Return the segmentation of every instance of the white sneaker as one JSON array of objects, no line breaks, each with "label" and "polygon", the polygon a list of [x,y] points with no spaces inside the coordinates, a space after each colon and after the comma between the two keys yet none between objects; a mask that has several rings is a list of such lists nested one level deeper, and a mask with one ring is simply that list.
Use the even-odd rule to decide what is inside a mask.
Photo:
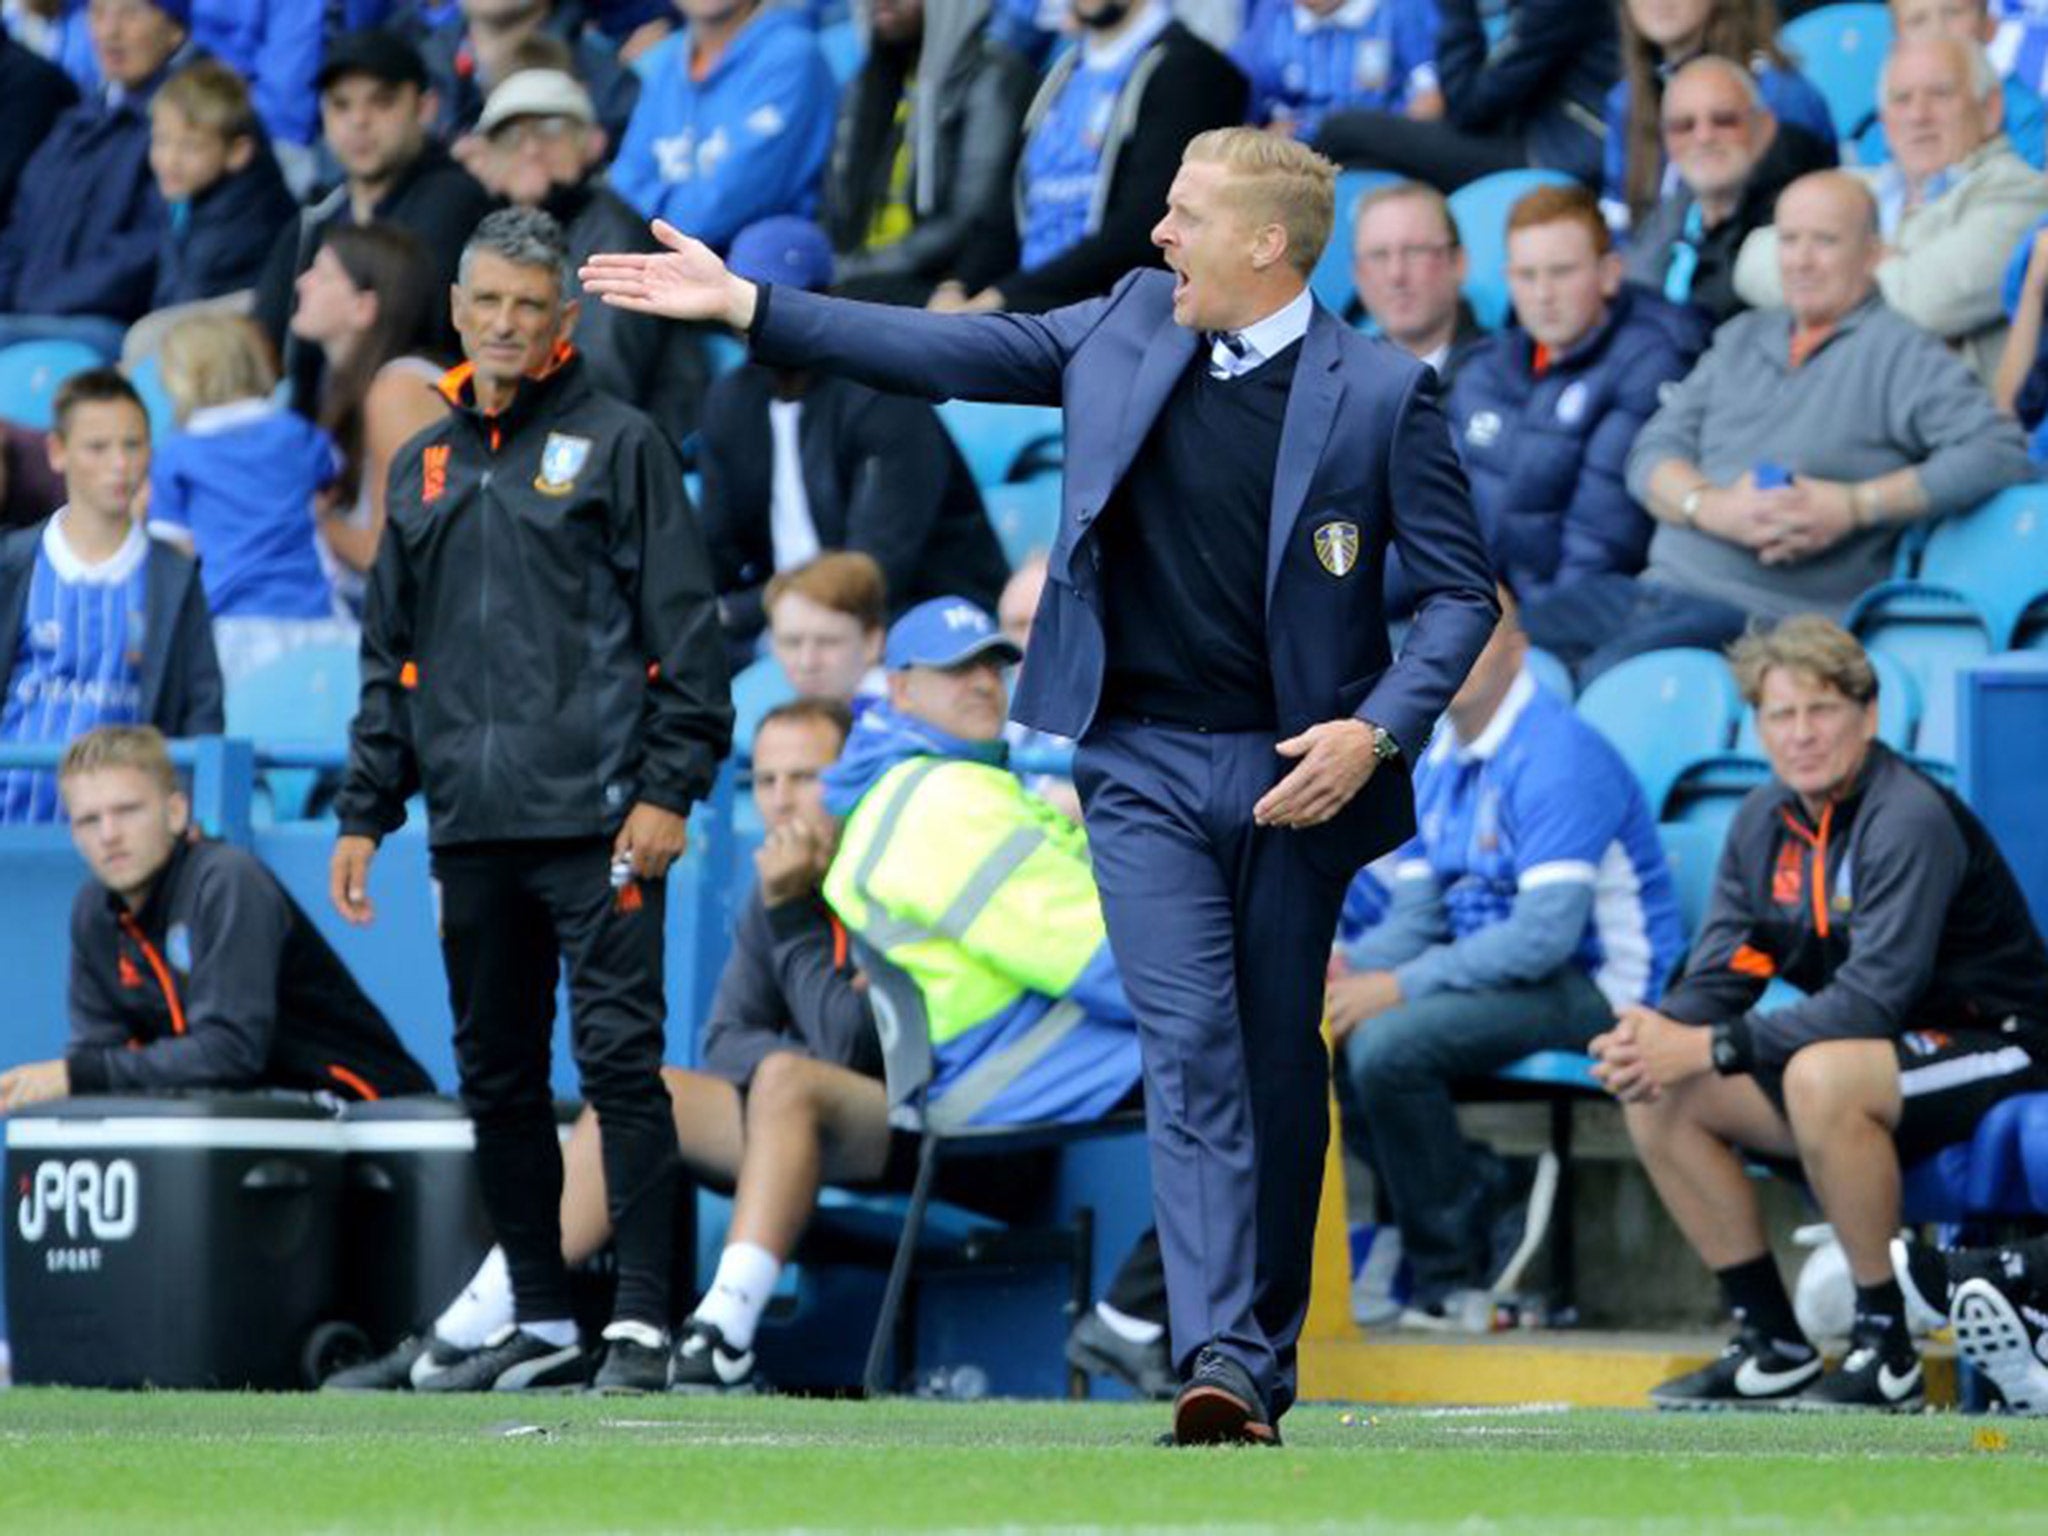
[{"label": "white sneaker", "polygon": [[1958,1345],[1970,1362],[1995,1384],[2010,1411],[2024,1415],[2048,1415],[2048,1357],[2041,1352],[2048,1341],[2048,1313],[2018,1306],[1987,1279],[1975,1278],[1964,1281],[1956,1290],[1949,1315]]}]

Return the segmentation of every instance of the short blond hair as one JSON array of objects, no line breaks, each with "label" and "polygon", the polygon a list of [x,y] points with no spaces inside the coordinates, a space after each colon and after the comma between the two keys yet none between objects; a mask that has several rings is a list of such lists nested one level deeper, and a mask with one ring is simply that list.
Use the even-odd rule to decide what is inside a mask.
[{"label": "short blond hair", "polygon": [[1244,126],[1207,130],[1188,141],[1182,163],[1220,164],[1234,174],[1237,200],[1257,224],[1278,223],[1286,231],[1288,260],[1305,277],[1312,272],[1330,238],[1334,222],[1335,164],[1323,156],[1287,136]]},{"label": "short blond hair", "polygon": [[178,793],[181,787],[163,735],[153,726],[113,725],[98,727],[79,736],[68,745],[58,767],[59,784],[87,774],[116,769],[132,769],[143,773],[164,794]]},{"label": "short blond hair", "polygon": [[882,630],[887,620],[886,578],[879,564],[863,551],[837,550],[820,554],[801,565],[777,572],[768,582],[763,597],[763,611],[770,614],[782,595],[793,593],[856,620],[864,630]]},{"label": "short blond hair", "polygon": [[193,126],[216,134],[227,141],[256,135],[258,123],[248,85],[241,75],[225,63],[209,58],[198,60],[171,76],[150,100],[150,112],[175,111]]},{"label": "short blond hair", "polygon": [[1861,643],[1840,625],[1815,613],[1789,617],[1770,629],[1753,629],[1729,649],[1729,661],[1744,699],[1753,708],[1759,706],[1765,681],[1771,671],[1781,669],[1805,674],[1862,706],[1875,702],[1880,688],[1876,671]]},{"label": "short blond hair", "polygon": [[268,341],[250,318],[204,312],[179,321],[166,334],[160,350],[161,377],[181,423],[200,409],[268,396],[277,384],[277,372],[271,360]]}]

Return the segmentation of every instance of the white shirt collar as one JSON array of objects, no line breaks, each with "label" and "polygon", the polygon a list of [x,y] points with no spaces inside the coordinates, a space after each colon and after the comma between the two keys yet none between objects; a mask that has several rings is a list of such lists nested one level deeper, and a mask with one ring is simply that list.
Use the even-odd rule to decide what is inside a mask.
[{"label": "white shirt collar", "polygon": [[1533,675],[1525,666],[1518,674],[1485,728],[1469,743],[1459,740],[1455,726],[1446,721],[1446,728],[1432,745],[1430,756],[1434,759],[1454,753],[1464,761],[1486,761],[1496,754],[1535,695],[1538,687]]},{"label": "white shirt collar", "polygon": [[184,429],[190,435],[212,435],[257,421],[278,413],[281,408],[266,398],[253,397],[195,410],[185,422]]},{"label": "white shirt collar", "polygon": [[1099,41],[1091,34],[1085,35],[1082,42],[1081,67],[1093,70],[1113,70],[1120,67],[1142,49],[1151,43],[1172,19],[1170,6],[1161,0],[1149,0],[1147,12],[1139,17],[1126,33],[1106,42]]},{"label": "white shirt collar", "polygon": [[43,553],[60,579],[68,584],[116,585],[127,581],[146,558],[149,537],[139,525],[133,525],[123,542],[113,555],[95,564],[87,562],[75,551],[62,531],[69,512],[68,503],[51,517],[42,537]]},{"label": "white shirt collar", "polygon": [[1417,360],[1421,362],[1440,378],[1451,351],[1451,343],[1447,342],[1426,353],[1417,355]]},{"label": "white shirt collar", "polygon": [[1237,370],[1241,372],[1257,366],[1305,336],[1312,315],[1314,302],[1312,291],[1305,287],[1287,305],[1235,333],[1247,350]]}]

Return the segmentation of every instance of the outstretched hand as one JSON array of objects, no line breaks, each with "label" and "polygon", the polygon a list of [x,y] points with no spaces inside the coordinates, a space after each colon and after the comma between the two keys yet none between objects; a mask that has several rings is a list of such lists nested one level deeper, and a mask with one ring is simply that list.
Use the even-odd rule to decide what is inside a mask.
[{"label": "outstretched hand", "polygon": [[758,294],[757,285],[733,275],[709,247],[657,218],[650,227],[662,250],[649,253],[593,253],[578,271],[584,291],[622,309],[676,320],[721,322],[743,331],[753,320]]}]

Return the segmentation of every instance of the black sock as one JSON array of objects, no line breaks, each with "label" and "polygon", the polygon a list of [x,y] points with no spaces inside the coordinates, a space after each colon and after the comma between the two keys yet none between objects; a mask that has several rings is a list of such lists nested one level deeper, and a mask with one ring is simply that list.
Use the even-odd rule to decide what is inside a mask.
[{"label": "black sock", "polygon": [[1767,1253],[1755,1259],[1715,1271],[1726,1304],[1740,1326],[1757,1329],[1781,1352],[1796,1359],[1809,1358],[1814,1352],[1798,1322],[1774,1259]]},{"label": "black sock", "polygon": [[1902,1345],[1910,1349],[1910,1334],[1906,1326],[1904,1300],[1896,1279],[1888,1278],[1875,1286],[1856,1285],[1854,1335],[1861,1336],[1871,1332],[1881,1334],[1886,1345]]}]

